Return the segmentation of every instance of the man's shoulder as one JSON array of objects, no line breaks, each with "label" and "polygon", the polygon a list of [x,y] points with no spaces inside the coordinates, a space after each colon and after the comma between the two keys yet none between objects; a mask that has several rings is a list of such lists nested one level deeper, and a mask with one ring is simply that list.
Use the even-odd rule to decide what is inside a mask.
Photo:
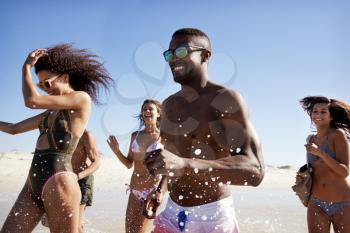
[{"label": "man's shoulder", "polygon": [[80,139],[80,140],[85,142],[89,140],[89,139],[93,137],[91,131],[90,131],[86,129],[83,133]]},{"label": "man's shoulder", "polygon": [[94,145],[95,140],[93,135],[91,131],[86,129],[81,137],[80,136],[79,144],[83,146],[83,147],[87,147],[92,145],[93,143]]},{"label": "man's shoulder", "polygon": [[164,105],[168,104],[169,102],[170,101],[175,98],[182,96],[181,91],[179,91],[177,92],[173,94],[172,94],[163,100],[162,105],[164,108]]},{"label": "man's shoulder", "polygon": [[231,89],[226,87],[219,84],[214,83],[210,82],[210,83],[207,87],[207,92],[210,93],[214,93],[216,95],[223,95],[227,97],[228,98],[236,98],[241,97],[240,93],[236,90]]},{"label": "man's shoulder", "polygon": [[223,94],[229,96],[235,97],[240,96],[240,94],[237,90],[231,89],[221,85],[215,84],[214,89],[215,90],[217,94]]},{"label": "man's shoulder", "polygon": [[239,110],[244,106],[245,106],[243,97],[241,95],[238,91],[225,87],[218,85],[215,89],[215,94],[210,104],[210,106],[214,107],[219,110],[223,112],[231,112],[231,113],[235,112]]}]

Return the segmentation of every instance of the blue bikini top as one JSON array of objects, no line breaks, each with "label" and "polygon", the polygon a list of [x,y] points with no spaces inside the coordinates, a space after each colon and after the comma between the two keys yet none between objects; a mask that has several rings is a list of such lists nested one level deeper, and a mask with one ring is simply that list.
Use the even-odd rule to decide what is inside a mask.
[{"label": "blue bikini top", "polygon": [[[326,139],[322,146],[320,147],[320,151],[321,150],[327,154],[330,157],[334,159],[336,158],[336,156],[334,152],[329,148],[328,141],[328,134],[326,138]],[[314,155],[310,153],[307,153],[307,162],[311,164],[311,165],[316,162],[316,161],[320,159],[319,157]],[[308,143],[312,140],[315,135],[313,135],[309,137],[307,141],[308,141]]]}]

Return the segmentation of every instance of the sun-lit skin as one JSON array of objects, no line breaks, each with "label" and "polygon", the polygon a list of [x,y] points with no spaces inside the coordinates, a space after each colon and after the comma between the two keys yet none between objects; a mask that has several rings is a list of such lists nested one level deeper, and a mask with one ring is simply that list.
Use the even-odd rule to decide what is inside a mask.
[{"label": "sun-lit skin", "polygon": [[[172,51],[181,46],[190,45],[187,56],[180,58],[174,56],[168,62],[175,82],[181,84],[181,90],[165,99],[163,103],[163,112],[160,130],[165,149],[147,153],[145,162],[149,171],[153,174],[161,174],[167,176],[169,194],[172,201],[183,207],[197,207],[207,204],[215,203],[231,196],[230,185],[250,185],[255,186],[260,183],[264,175],[262,154],[259,140],[248,118],[247,109],[242,97],[236,92],[214,83],[208,80],[208,67],[211,51],[208,41],[205,37],[197,36],[178,35],[172,37],[169,47]],[[191,51],[191,46],[205,48],[198,51]],[[210,218],[212,213],[208,213]]]},{"label": "sun-lit skin", "polygon": [[[231,232],[238,232],[231,195],[230,185],[245,185],[258,186],[264,177],[264,166],[259,138],[250,122],[246,105],[244,100],[238,92],[217,84],[208,79],[208,66],[211,55],[211,51],[209,39],[204,33],[197,29],[185,28],[174,33],[170,42],[169,47],[163,54],[170,67],[175,82],[181,85],[181,90],[171,95],[164,100],[162,105],[161,136],[164,149],[152,151],[146,154],[145,162],[150,173],[154,175],[162,175],[167,177],[167,183],[170,198],[164,211],[157,217],[154,232],[174,232],[179,229],[183,228],[191,232],[197,232],[201,226],[195,227],[201,223],[217,228],[217,232],[224,232],[223,226]],[[187,227],[183,221],[176,223],[180,218],[179,214],[195,218],[202,214],[200,223],[194,220]],[[177,49],[179,57],[169,54]],[[220,215],[220,220],[213,220],[216,215]],[[212,229],[202,228],[203,232],[208,232]],[[227,208],[219,208],[222,203]],[[210,207],[204,207],[201,213],[200,208],[205,205]],[[185,214],[181,208],[191,213]],[[184,46],[187,50],[183,50]]]},{"label": "sun-lit skin", "polygon": [[[308,160],[312,167],[312,180],[311,197],[308,203],[307,210],[307,216],[308,228],[310,233],[329,233],[331,224],[335,232],[345,233],[350,232],[350,225],[348,220],[350,217],[350,193],[349,166],[349,160],[350,156],[349,149],[349,144],[346,133],[349,129],[350,116],[348,112],[350,108],[347,104],[320,96],[309,96],[301,100],[302,106],[308,113],[312,122],[316,129],[316,133],[308,136],[305,146]],[[315,202],[315,198],[323,202],[340,204],[342,208],[334,213],[331,217]],[[297,174],[296,179],[296,183],[302,182],[303,178]],[[330,210],[331,206],[326,208]]]},{"label": "sun-lit skin", "polygon": [[[177,58],[175,55],[169,63],[169,65],[173,74],[174,80],[175,82],[184,83],[188,84],[198,82],[197,80],[193,80],[193,78],[189,79],[186,77],[195,77],[202,76],[207,78],[207,65],[201,61],[201,56],[197,56],[203,54],[203,51],[188,52],[190,53],[184,58]],[[210,47],[205,39],[198,37],[176,37],[170,42],[169,49],[174,49],[181,45],[193,45],[203,47],[210,51]],[[201,64],[202,69],[195,69],[195,64]]]},{"label": "sun-lit skin", "polygon": [[[75,49],[69,44],[60,44],[46,49],[37,49],[29,53],[22,67],[22,92],[25,106],[31,109],[43,109],[42,113],[17,123],[8,123],[0,121],[0,131],[12,134],[17,134],[37,129],[41,129],[36,145],[32,164],[26,182],[2,227],[1,232],[32,232],[44,213],[48,216],[50,232],[55,233],[64,232],[77,233],[79,224],[79,205],[81,198],[81,194],[77,180],[80,174],[75,174],[71,166],[70,160],[80,138],[84,133],[90,114],[92,101],[99,102],[95,91],[102,85],[106,86],[112,81],[102,64],[95,60],[97,56],[84,50]],[[31,74],[33,66],[38,77],[39,85],[36,86]],[[49,71],[63,68],[73,76]],[[62,135],[54,130],[55,124],[62,123]],[[40,160],[46,161],[39,164],[42,166],[41,173],[37,174],[39,170],[35,170]],[[42,95],[36,88],[40,87],[46,94]],[[75,89],[71,88],[70,81],[75,81]],[[77,82],[73,75],[84,78]],[[57,138],[56,142],[49,142],[49,138]],[[62,156],[62,159],[55,160],[53,156]],[[45,181],[44,186],[37,181]],[[57,121],[58,116],[62,117]],[[35,189],[33,184],[37,184]]]},{"label": "sun-lit skin", "polygon": [[[145,128],[140,131],[132,133],[130,141],[129,151],[127,156],[124,156],[120,150],[118,142],[115,136],[110,136],[107,141],[110,147],[118,159],[129,169],[133,168],[133,171],[129,185],[131,189],[142,191],[151,189],[158,185],[160,178],[151,176],[144,163],[144,156],[146,151],[149,146],[159,140],[160,132],[158,127],[160,114],[159,108],[153,102],[146,102],[142,107],[140,113],[140,119]],[[147,219],[142,213],[144,209],[143,203],[138,200],[130,191],[128,202],[125,220],[126,218],[125,224],[126,232],[138,233],[145,232],[152,223],[152,220]],[[132,143],[136,140],[140,148],[140,152],[132,152]],[[160,202],[163,196],[158,196]]]},{"label": "sun-lit skin", "polygon": [[156,126],[157,119],[161,116],[160,115],[155,105],[151,103],[147,103],[143,106],[142,111],[142,115],[144,123],[145,121],[146,128],[152,129],[155,125]]},{"label": "sun-lit skin", "polygon": [[311,115],[312,122],[314,123],[316,127],[329,127],[330,123],[331,119],[332,120],[329,110],[329,104],[321,103],[317,103],[313,108]]},{"label": "sun-lit skin", "polygon": [[[90,131],[86,130],[82,136],[72,157],[71,163],[72,163],[73,170],[77,175],[79,180],[91,175],[99,168],[100,164],[100,158],[98,154],[96,143],[95,139]],[[81,203],[79,209],[79,233],[85,233],[86,224],[85,223],[85,212],[86,204]]]},{"label": "sun-lit skin", "polygon": [[44,70],[37,72],[37,76],[39,80],[39,82],[44,82],[42,81],[53,79],[50,83],[50,87],[48,88],[44,87],[43,91],[50,95],[62,95],[70,93],[74,91],[70,86],[68,82],[64,82],[65,78],[67,80],[68,75],[64,74],[63,75],[57,74],[55,74],[45,70]]}]

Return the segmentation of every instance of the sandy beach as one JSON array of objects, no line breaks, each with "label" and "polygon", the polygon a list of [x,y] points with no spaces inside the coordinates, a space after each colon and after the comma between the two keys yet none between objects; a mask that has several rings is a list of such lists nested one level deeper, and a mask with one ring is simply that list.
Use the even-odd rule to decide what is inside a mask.
[{"label": "sandy beach", "polygon": [[[297,197],[292,191],[290,187],[294,182],[296,168],[287,166],[280,168],[267,165],[265,178],[259,187],[250,187],[232,186],[234,200],[236,208],[236,214],[239,224],[240,229],[242,233],[307,233],[306,218],[306,208],[302,206]],[[88,221],[87,232],[92,233],[96,232],[101,233],[124,232],[124,217],[127,201],[126,184],[128,183],[131,175],[131,171],[122,166],[116,159],[109,157],[103,157],[100,169],[95,174],[95,193],[93,206],[87,209],[86,216]],[[32,154],[19,152],[4,152],[0,154],[0,224],[2,225],[26,179],[32,158]],[[49,232],[47,228],[44,228],[39,224],[33,232]]]}]

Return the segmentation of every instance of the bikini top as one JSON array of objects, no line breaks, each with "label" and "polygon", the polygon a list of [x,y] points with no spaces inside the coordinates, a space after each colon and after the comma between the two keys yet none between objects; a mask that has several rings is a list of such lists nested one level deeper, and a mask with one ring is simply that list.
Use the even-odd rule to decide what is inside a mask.
[{"label": "bikini top", "polygon": [[[335,153],[330,150],[328,143],[328,136],[327,134],[325,142],[323,144],[320,148],[320,150],[321,150],[327,154],[330,157],[334,159],[336,158],[336,157]],[[310,153],[307,153],[307,162],[311,164],[311,165],[315,163],[316,161],[320,159],[319,157],[314,155]],[[314,135],[313,135],[306,141],[310,142],[312,138],[316,136]]]},{"label": "bikini top", "polygon": [[[160,136],[158,139],[147,147],[146,152],[149,152],[155,150],[164,148],[163,144],[161,143]],[[141,152],[140,147],[137,141],[137,138],[140,132],[141,131],[138,131],[136,136],[131,145],[131,151],[135,153],[139,153]]]},{"label": "bikini top", "polygon": [[58,153],[69,154],[73,153],[78,143],[79,139],[80,138],[72,136],[70,129],[70,118],[68,110],[61,110],[57,112],[55,119],[50,125],[48,123],[49,117],[54,111],[47,111],[47,112],[43,119],[39,124],[40,137],[45,134],[48,140],[49,146],[47,150],[54,151]]}]

